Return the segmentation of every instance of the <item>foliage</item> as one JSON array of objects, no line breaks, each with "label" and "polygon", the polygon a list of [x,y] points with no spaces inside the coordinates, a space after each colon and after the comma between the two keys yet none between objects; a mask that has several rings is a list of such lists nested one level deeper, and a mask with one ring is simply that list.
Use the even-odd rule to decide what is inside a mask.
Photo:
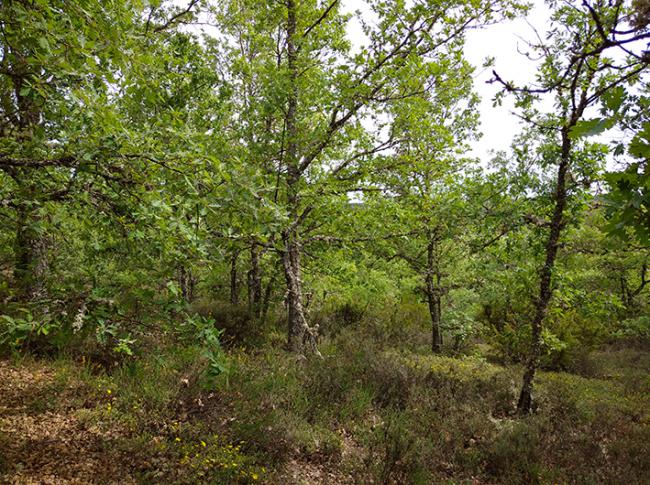
[{"label": "foliage", "polygon": [[[535,80],[520,86],[494,73],[496,107],[510,94],[525,125],[508,150],[481,160],[472,151],[479,137],[481,101],[475,91],[476,68],[465,58],[467,32],[526,14],[528,8],[516,0],[368,0],[358,12],[339,0],[257,1],[4,0],[0,12],[0,353],[16,361],[0,360],[0,392],[13,407],[1,415],[0,469],[18,474],[15,457],[27,453],[69,456],[76,447],[29,447],[33,429],[18,435],[5,422],[59,419],[54,436],[80,434],[84,449],[108,449],[100,481],[122,480],[125,473],[144,483],[277,483],[326,480],[337,483],[485,483],[643,482],[647,475],[647,343],[650,338],[650,315],[648,55],[641,47],[650,36],[643,1],[548,2],[550,27],[527,44],[528,57],[538,60]],[[513,416],[522,363],[536,397],[532,415]]]},{"label": "foliage", "polygon": [[199,315],[192,316],[188,315],[183,325],[183,330],[195,343],[199,345],[204,349],[203,354],[207,361],[207,367],[206,374],[209,382],[213,382],[218,377],[223,374],[227,376],[229,369],[227,362],[227,357],[222,347],[220,339],[223,333],[223,330],[216,328],[213,320]]}]

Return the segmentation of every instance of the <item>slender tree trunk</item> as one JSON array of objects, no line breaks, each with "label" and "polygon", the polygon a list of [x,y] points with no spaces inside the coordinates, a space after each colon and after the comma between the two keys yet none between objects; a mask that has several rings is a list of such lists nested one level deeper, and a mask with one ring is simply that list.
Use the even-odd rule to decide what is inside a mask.
[{"label": "slender tree trunk", "polygon": [[181,295],[184,302],[188,302],[188,277],[187,272],[184,265],[180,265],[178,272],[178,276],[179,284],[181,291]]},{"label": "slender tree trunk", "polygon": [[277,272],[273,272],[273,274],[269,280],[265,289],[261,307],[260,314],[260,321],[262,324],[266,322],[266,320],[275,283],[277,279]]},{"label": "slender tree trunk", "polygon": [[248,299],[249,309],[255,317],[260,317],[262,298],[262,277],[260,265],[260,247],[254,243],[251,247],[251,265],[248,274]]},{"label": "slender tree trunk", "polygon": [[238,281],[237,262],[239,254],[239,251],[235,250],[231,257],[230,282],[230,301],[233,306],[237,306],[239,303],[239,292]]},{"label": "slender tree trunk", "polygon": [[302,292],[300,276],[300,250],[298,244],[287,239],[285,240],[286,248],[283,258],[283,266],[287,288],[286,303],[288,315],[288,346],[290,350],[298,352],[303,351],[303,344],[307,327],[302,300]]},{"label": "slender tree trunk", "polygon": [[436,243],[431,235],[427,250],[427,268],[425,280],[427,299],[432,328],[432,351],[439,354],[442,350],[443,340],[440,326],[441,322],[441,299],[440,274],[435,252],[435,247]]},{"label": "slender tree trunk", "polygon": [[440,325],[441,307],[440,296],[436,293],[434,289],[432,294],[431,290],[427,290],[428,304],[431,321],[432,351],[434,353],[441,353],[442,349],[443,341]]},{"label": "slender tree trunk", "polygon": [[194,277],[193,272],[184,265],[180,265],[178,272],[178,279],[182,297],[185,302],[190,303],[194,300],[195,292],[195,286],[196,282]]},{"label": "slender tree trunk", "polygon": [[196,289],[197,279],[195,275],[190,268],[187,272],[188,276],[188,302],[193,302],[195,298],[196,294]]},{"label": "slender tree trunk", "polygon": [[518,413],[527,414],[531,412],[533,407],[533,383],[541,355],[541,339],[542,325],[545,318],[550,300],[553,292],[552,279],[558,248],[559,241],[564,224],[564,212],[567,200],[566,180],[570,161],[571,141],[569,135],[570,126],[562,129],[562,138],[561,159],[557,174],[555,196],[555,207],[550,223],[550,228],[545,249],[545,261],[540,271],[540,279],[539,294],[536,302],[531,335],[531,346],[517,407]]}]

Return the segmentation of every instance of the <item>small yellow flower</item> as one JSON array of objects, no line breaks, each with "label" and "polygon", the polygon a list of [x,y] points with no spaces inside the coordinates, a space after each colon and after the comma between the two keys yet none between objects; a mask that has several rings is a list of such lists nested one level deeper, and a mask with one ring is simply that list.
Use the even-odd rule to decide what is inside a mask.
[{"label": "small yellow flower", "polygon": [[206,447],[208,445],[203,441],[201,441],[201,445],[202,447]]},{"label": "small yellow flower", "polygon": [[180,442],[182,440],[178,437],[176,437],[175,440],[176,442]]},{"label": "small yellow flower", "polygon": [[253,480],[257,480],[258,478],[258,474],[254,473],[253,474],[252,472],[251,477]]},{"label": "small yellow flower", "polygon": [[106,393],[107,391],[107,394],[111,395],[110,394],[112,393],[111,389],[107,389]]}]

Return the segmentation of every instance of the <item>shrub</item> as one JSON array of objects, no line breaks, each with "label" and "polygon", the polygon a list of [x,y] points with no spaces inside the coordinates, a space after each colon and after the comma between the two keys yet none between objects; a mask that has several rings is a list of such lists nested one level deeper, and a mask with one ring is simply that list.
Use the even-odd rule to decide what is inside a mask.
[{"label": "shrub", "polygon": [[539,439],[535,429],[526,421],[519,422],[515,421],[503,428],[494,441],[485,446],[484,454],[486,461],[485,468],[488,473],[503,483],[524,483],[531,484],[540,483],[540,462]]},{"label": "shrub", "polygon": [[195,313],[204,318],[208,318],[213,320],[215,327],[223,331],[222,342],[227,346],[237,345],[255,347],[260,345],[263,340],[263,327],[258,319],[244,306],[234,306],[229,304],[218,302],[203,300],[192,304],[190,309],[190,313]]},{"label": "shrub", "polygon": [[650,339],[650,316],[645,315],[635,318],[624,320],[618,325],[613,335],[618,338],[639,339]]}]

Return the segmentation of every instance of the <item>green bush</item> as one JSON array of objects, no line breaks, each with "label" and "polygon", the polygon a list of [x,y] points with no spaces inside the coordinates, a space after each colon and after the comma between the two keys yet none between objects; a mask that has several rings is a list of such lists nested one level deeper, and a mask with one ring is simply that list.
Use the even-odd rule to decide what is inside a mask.
[{"label": "green bush", "polygon": [[250,311],[246,306],[235,306],[225,303],[207,300],[200,300],[192,304],[190,308],[190,313],[195,313],[204,318],[208,318],[213,320],[214,326],[223,332],[222,341],[226,346],[231,346],[236,345],[250,347],[254,347],[258,346],[262,343],[264,336],[264,328],[261,323]]},{"label": "green bush", "polygon": [[540,483],[540,459],[539,438],[535,429],[526,421],[510,423],[499,432],[495,440],[485,446],[483,453],[485,457],[485,470],[492,476],[499,479],[500,483],[527,484]]},{"label": "green bush", "polygon": [[650,315],[644,315],[638,317],[624,320],[620,322],[614,332],[614,336],[618,338],[641,339],[650,339]]}]

